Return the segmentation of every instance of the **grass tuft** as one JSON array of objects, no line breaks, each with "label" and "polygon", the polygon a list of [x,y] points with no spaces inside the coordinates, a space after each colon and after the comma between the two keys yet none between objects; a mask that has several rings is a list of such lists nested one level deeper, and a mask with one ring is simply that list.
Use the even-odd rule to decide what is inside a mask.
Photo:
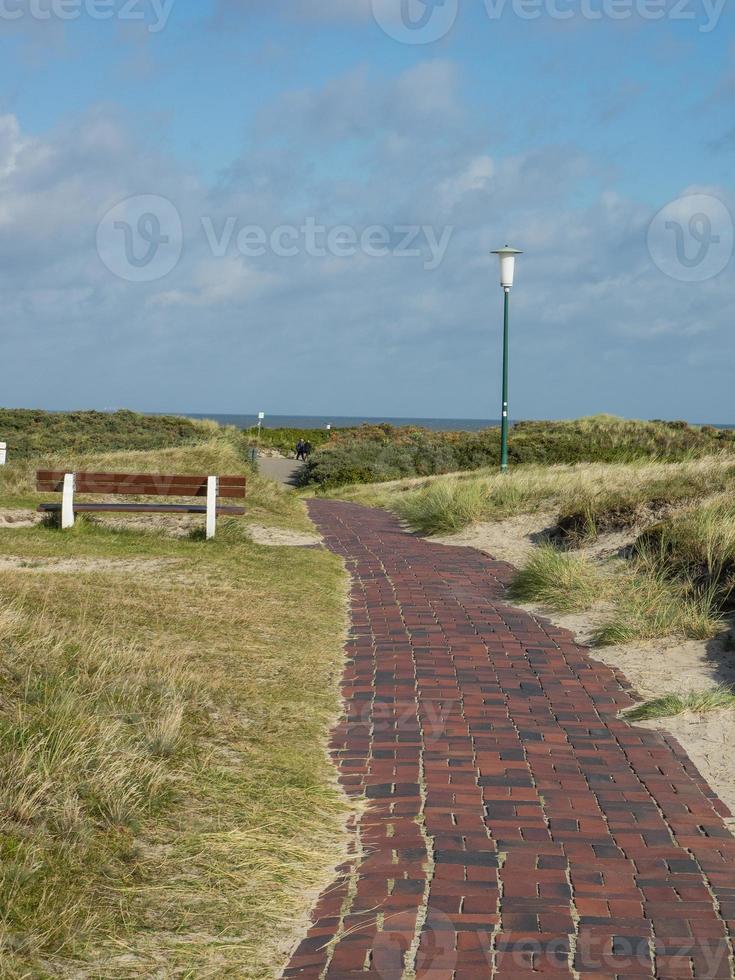
[{"label": "grass tuft", "polygon": [[517,601],[538,603],[558,611],[567,612],[589,609],[593,605],[606,597],[610,590],[610,582],[586,557],[557,549],[551,543],[544,543],[535,550],[524,567],[517,574],[510,587],[510,596]]},{"label": "grass tuft", "polygon": [[653,639],[676,635],[696,639],[710,639],[723,629],[723,618],[715,589],[700,587],[690,579],[673,577],[666,566],[649,559],[639,561],[621,581],[614,612],[594,634],[593,641],[598,645],[618,645],[640,640]]},{"label": "grass tuft", "polygon": [[640,721],[674,716],[689,712],[701,714],[735,707],[735,691],[729,685],[720,685],[712,689],[683,694],[677,693],[671,693],[636,706],[625,712],[624,717],[631,721]]}]

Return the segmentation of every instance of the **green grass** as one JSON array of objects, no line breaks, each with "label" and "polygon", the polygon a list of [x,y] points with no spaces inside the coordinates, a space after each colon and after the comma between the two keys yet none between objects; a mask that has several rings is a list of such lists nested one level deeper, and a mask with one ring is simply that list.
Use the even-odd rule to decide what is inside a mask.
[{"label": "green grass", "polygon": [[119,449],[156,449],[181,444],[197,442],[211,435],[213,430],[219,428],[216,423],[175,416],[145,415],[124,410],[111,413],[91,411],[67,412],[48,412],[40,410],[0,409],[0,440],[8,443],[9,460],[71,451],[76,454],[94,451],[100,452]]},{"label": "green grass", "polygon": [[621,582],[615,601],[615,610],[595,633],[594,642],[599,645],[618,645],[638,640],[653,639],[677,635],[694,639],[710,639],[723,629],[723,614],[714,589],[700,587],[689,579],[672,575],[666,565],[653,558],[634,562]]},{"label": "green grass", "polygon": [[[242,976],[262,980],[277,973],[314,890],[327,884],[340,854],[346,804],[336,787],[323,742],[339,707],[336,683],[341,671],[345,580],[341,562],[323,550],[259,547],[250,541],[242,521],[222,521],[215,542],[173,538],[162,530],[116,527],[80,519],[70,533],[46,527],[1,529],[0,538],[0,975],[11,978],[50,976]],[[234,447],[219,439],[144,455],[126,452],[91,456],[102,467],[229,469]],[[264,512],[290,525],[307,523],[302,503],[262,484],[254,491]]]},{"label": "green grass", "polygon": [[443,480],[432,483],[422,490],[397,500],[395,508],[398,514],[410,523],[415,529],[425,533],[451,533],[457,531],[478,520],[488,507],[489,486],[480,481],[466,482]]},{"label": "green grass", "polygon": [[735,691],[727,685],[720,685],[709,690],[685,693],[671,693],[643,703],[625,712],[625,718],[631,721],[638,721],[677,716],[686,712],[701,714],[735,707]]},{"label": "green grass", "polygon": [[722,601],[730,605],[735,579],[735,501],[731,493],[711,498],[674,515],[646,530],[637,540],[638,551],[655,551],[661,555],[675,574],[688,576],[706,585],[714,585],[720,590]]},{"label": "green grass", "polygon": [[609,596],[613,590],[612,582],[586,557],[557,549],[551,543],[544,543],[535,549],[525,566],[517,573],[510,587],[510,598],[522,602],[535,602],[561,612],[584,611]]}]

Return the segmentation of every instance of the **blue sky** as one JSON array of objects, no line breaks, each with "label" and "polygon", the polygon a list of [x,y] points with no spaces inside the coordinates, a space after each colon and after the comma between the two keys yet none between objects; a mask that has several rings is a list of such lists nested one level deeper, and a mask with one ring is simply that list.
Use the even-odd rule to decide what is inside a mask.
[{"label": "blue sky", "polygon": [[[409,16],[427,16],[424,32],[403,25],[399,0],[0,0],[0,336],[4,405],[190,411],[458,417],[498,416],[501,294],[490,249],[509,242],[523,249],[512,298],[511,414],[515,417],[568,417],[608,410],[622,415],[734,422],[732,367],[735,362],[734,307],[735,13],[721,0],[510,0],[449,0],[433,11],[421,0],[405,0]],[[307,223],[322,229],[323,248],[308,242]]]}]

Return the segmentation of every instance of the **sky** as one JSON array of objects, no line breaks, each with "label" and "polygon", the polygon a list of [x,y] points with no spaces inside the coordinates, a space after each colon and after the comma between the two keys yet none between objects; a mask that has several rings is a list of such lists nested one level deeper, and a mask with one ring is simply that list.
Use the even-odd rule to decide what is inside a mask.
[{"label": "sky", "polygon": [[8,407],[403,417],[498,418],[500,407],[503,296],[493,249],[509,244],[522,250],[510,299],[511,417],[564,418],[607,412],[624,416],[735,424],[735,167],[735,4],[722,0],[0,0],[0,404]]}]

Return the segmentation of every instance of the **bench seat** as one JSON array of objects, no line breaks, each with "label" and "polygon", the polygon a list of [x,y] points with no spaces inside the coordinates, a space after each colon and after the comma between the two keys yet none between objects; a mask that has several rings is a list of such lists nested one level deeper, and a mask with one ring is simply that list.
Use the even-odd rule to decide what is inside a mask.
[{"label": "bench seat", "polygon": [[[62,529],[73,527],[76,514],[126,513],[134,514],[205,515],[207,540],[214,538],[217,516],[242,516],[246,514],[244,506],[219,504],[219,498],[246,498],[246,480],[244,475],[229,476],[201,475],[124,474],[101,472],[73,472],[41,470],[36,473],[36,489],[43,493],[62,493],[62,501],[41,503],[37,509],[40,513],[59,514]],[[149,503],[127,502],[115,503],[104,500],[98,503],[90,503],[76,498],[76,494],[106,497],[113,495],[139,498],[143,496],[177,498],[206,498],[206,503],[164,503],[159,500]]]},{"label": "bench seat", "polygon": [[[202,505],[172,504],[136,504],[80,503],[74,502],[73,509],[75,513],[150,513],[173,514],[206,514],[207,510],[206,506]],[[246,509],[241,507],[222,505],[218,505],[216,511],[217,516],[242,516],[246,514]],[[37,511],[43,512],[60,513],[62,508],[62,503],[45,503],[38,506]]]}]

